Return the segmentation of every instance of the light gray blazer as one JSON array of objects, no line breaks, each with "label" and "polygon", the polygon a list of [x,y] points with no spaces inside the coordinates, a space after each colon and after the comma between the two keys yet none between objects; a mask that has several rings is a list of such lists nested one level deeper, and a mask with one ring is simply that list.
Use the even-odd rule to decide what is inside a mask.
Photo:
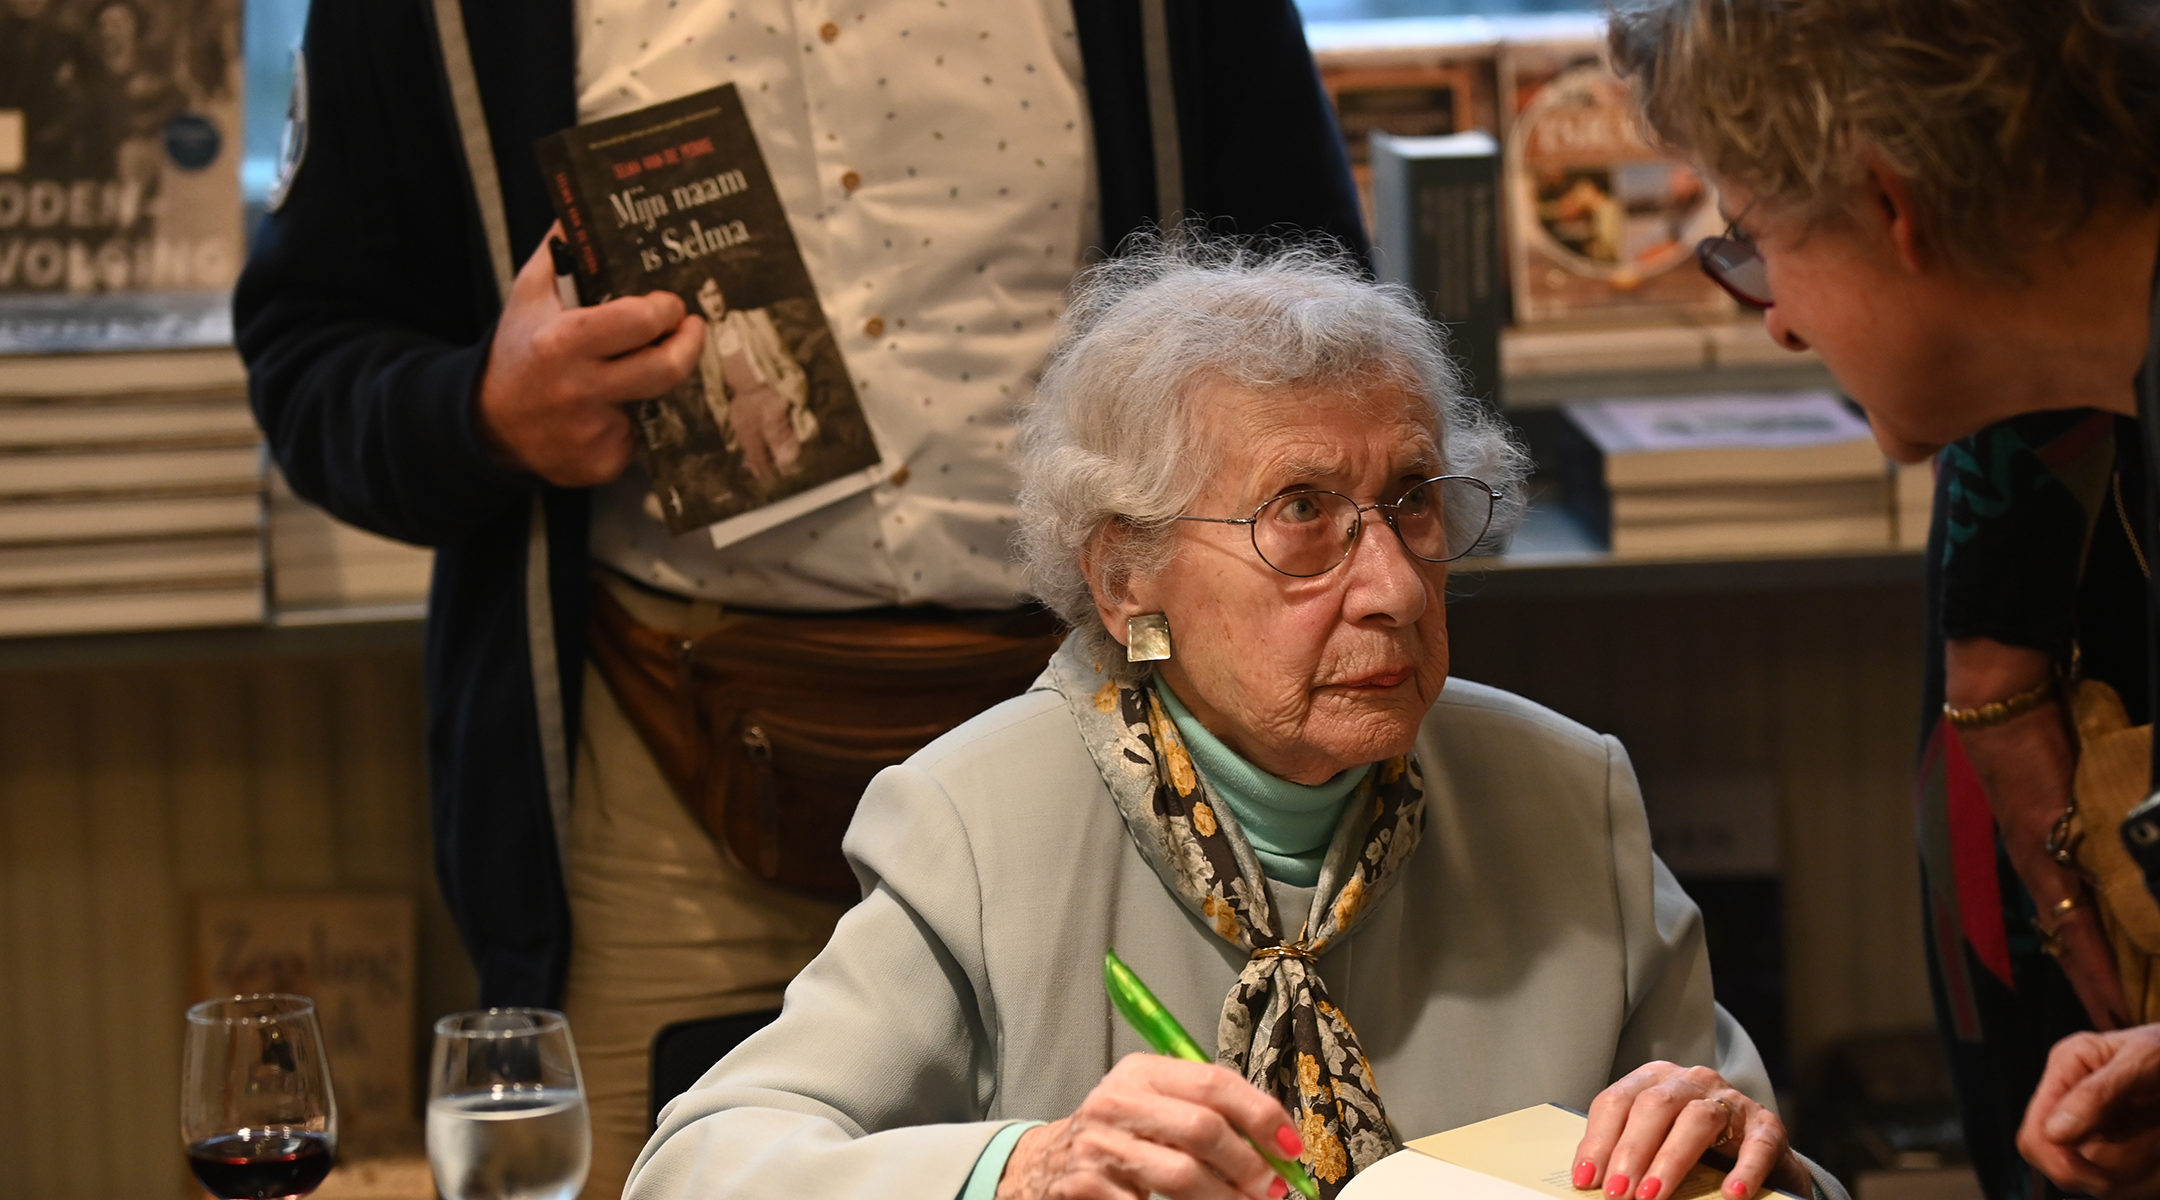
[{"label": "light gray blazer", "polygon": [[[866,895],[786,993],[784,1012],[667,1108],[625,1194],[635,1200],[718,1196],[952,1200],[1001,1123],[1068,1116],[1117,1058],[1146,1048],[1113,1012],[1100,979],[1104,948],[1114,948],[1202,1044],[1212,1046],[1220,1007],[1241,966],[1239,953],[1192,917],[1139,856],[1061,698],[1043,690],[1000,704],[876,777],[845,840]],[[1514,695],[1458,679],[1449,681],[1418,736],[1428,801],[1424,839],[1400,881],[1318,965],[1372,1062],[1387,1111],[1406,1140],[1543,1101],[1583,1108],[1608,1083],[1650,1059],[1712,1064],[1739,1089],[1770,1104],[1770,1084],[1748,1035],[1715,1004],[1697,910],[1652,852],[1636,779],[1620,744]],[[1311,889],[1277,888],[1282,923],[1296,930]]]}]

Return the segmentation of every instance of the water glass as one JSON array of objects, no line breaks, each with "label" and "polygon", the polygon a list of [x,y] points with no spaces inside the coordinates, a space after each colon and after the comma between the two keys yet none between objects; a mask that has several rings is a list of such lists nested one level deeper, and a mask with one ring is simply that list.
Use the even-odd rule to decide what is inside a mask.
[{"label": "water glass", "polygon": [[582,1186],[589,1168],[591,1140],[586,1101],[569,1026],[561,1013],[538,1008],[498,1008],[447,1015],[435,1024],[426,1127],[427,1154],[441,1200],[570,1200]]}]

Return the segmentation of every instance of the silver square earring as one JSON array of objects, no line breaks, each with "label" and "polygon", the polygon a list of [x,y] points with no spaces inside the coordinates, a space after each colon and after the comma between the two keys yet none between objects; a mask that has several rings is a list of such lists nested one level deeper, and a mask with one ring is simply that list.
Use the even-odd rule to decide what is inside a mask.
[{"label": "silver square earring", "polygon": [[1128,623],[1127,662],[1144,662],[1166,660],[1172,658],[1172,643],[1170,626],[1166,615],[1161,613],[1148,613],[1130,617]]}]

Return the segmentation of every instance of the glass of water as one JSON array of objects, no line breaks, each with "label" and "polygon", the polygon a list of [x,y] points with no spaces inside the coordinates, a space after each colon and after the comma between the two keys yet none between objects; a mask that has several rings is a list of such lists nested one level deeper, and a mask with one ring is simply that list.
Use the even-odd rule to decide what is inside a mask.
[{"label": "glass of water", "polygon": [[591,1138],[586,1100],[568,1023],[559,1011],[531,1008],[499,1008],[448,1015],[435,1024],[426,1130],[427,1151],[436,1187],[443,1200],[569,1200],[581,1189],[589,1169]]}]

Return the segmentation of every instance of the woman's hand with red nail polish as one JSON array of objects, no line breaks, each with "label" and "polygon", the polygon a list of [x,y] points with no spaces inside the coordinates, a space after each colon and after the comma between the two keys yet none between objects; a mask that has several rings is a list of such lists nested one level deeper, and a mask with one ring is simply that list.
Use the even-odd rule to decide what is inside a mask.
[{"label": "woman's hand with red nail polish", "polygon": [[[1702,1066],[1685,1067],[1669,1062],[1652,1062],[1614,1083],[1592,1101],[1586,1133],[1576,1150],[1574,1179],[1605,1177],[1605,1194],[1613,1200],[1663,1200],[1667,1181],[1681,1180],[1712,1150],[1730,1155],[1734,1161],[1725,1195],[1730,1200],[1747,1200],[1765,1179],[1806,1197],[1813,1188],[1806,1171],[1790,1150],[1786,1132],[1777,1114],[1731,1086],[1716,1070]],[[1630,1198],[1629,1183],[1637,1179],[1642,1185]]]}]

